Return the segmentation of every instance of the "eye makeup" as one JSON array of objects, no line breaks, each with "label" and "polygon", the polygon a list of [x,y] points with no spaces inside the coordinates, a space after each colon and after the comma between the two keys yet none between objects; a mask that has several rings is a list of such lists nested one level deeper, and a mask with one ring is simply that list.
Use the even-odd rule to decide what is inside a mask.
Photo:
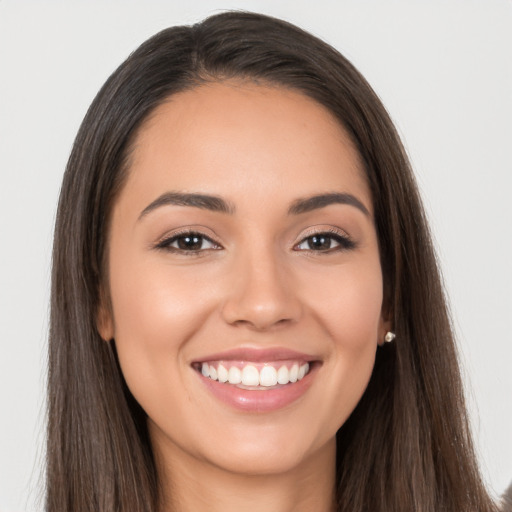
[{"label": "eye makeup", "polygon": [[[298,252],[303,251],[314,253],[330,254],[336,252],[355,249],[358,245],[344,232],[334,228],[327,229],[312,229],[304,235],[299,243],[293,246],[293,250]],[[223,249],[223,247],[209,236],[196,229],[184,229],[165,237],[155,245],[156,249],[168,251],[174,253],[190,256],[197,255],[202,252]]]},{"label": "eye makeup", "polygon": [[222,247],[210,237],[201,232],[196,229],[184,229],[165,237],[155,245],[155,249],[165,250],[174,253],[193,255],[201,252],[222,249]]},{"label": "eye makeup", "polygon": [[321,229],[315,228],[306,233],[300,242],[294,246],[294,251],[303,251],[316,252],[324,254],[328,254],[341,251],[355,249],[357,245],[344,231],[331,227],[327,229]]}]

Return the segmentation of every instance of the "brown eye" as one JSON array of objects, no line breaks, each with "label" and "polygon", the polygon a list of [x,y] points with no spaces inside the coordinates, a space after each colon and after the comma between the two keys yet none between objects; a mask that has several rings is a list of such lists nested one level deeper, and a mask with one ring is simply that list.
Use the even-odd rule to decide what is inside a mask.
[{"label": "brown eye", "polygon": [[296,246],[296,250],[302,250],[320,252],[326,252],[347,249],[351,249],[355,247],[355,243],[347,237],[336,233],[319,233],[310,236],[304,239]]},{"label": "brown eye", "polygon": [[334,241],[331,236],[321,235],[317,235],[308,237],[307,242],[308,248],[312,250],[326,250],[331,249]]},{"label": "brown eye", "polygon": [[205,250],[216,249],[220,249],[220,246],[207,237],[199,233],[182,233],[184,234],[175,235],[165,240],[158,244],[157,248],[164,249],[175,252],[199,252]]},{"label": "brown eye", "polygon": [[203,237],[196,235],[188,235],[184,236],[176,237],[175,243],[178,249],[183,250],[198,250],[202,249],[203,244],[204,240]]}]

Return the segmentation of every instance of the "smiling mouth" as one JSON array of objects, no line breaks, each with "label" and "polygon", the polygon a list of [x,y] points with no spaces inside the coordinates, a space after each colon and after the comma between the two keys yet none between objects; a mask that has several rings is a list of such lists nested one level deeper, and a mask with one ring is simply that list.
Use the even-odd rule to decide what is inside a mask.
[{"label": "smiling mouth", "polygon": [[316,357],[284,348],[263,349],[241,348],[207,356],[202,359],[196,359],[191,365],[208,392],[217,399],[240,412],[253,414],[270,413],[291,406],[299,401],[308,391],[317,377],[323,362]]},{"label": "smiling mouth", "polygon": [[225,361],[218,361],[195,363],[193,367],[205,377],[211,380],[221,383],[234,386],[241,389],[262,391],[280,388],[287,385],[296,383],[304,378],[309,372],[313,363],[301,361],[291,360],[289,361],[265,362]]}]

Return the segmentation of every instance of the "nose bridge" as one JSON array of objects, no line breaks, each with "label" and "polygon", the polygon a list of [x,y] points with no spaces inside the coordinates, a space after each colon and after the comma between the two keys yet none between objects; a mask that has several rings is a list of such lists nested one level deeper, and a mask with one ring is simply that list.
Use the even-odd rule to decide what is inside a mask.
[{"label": "nose bridge", "polygon": [[250,243],[239,248],[234,258],[232,270],[232,287],[223,308],[223,313],[227,322],[231,324],[245,324],[256,329],[266,329],[276,325],[297,320],[301,311],[299,298],[296,296],[293,284],[293,276],[285,255],[280,253],[271,243],[261,244],[254,244]]}]

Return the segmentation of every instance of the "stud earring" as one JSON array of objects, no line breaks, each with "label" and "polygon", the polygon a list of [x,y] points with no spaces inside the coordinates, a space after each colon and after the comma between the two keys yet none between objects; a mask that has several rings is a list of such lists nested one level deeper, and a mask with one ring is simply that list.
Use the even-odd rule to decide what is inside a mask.
[{"label": "stud earring", "polygon": [[396,338],[396,334],[390,331],[388,332],[387,332],[384,338],[385,342],[391,343],[389,342],[391,342]]}]

